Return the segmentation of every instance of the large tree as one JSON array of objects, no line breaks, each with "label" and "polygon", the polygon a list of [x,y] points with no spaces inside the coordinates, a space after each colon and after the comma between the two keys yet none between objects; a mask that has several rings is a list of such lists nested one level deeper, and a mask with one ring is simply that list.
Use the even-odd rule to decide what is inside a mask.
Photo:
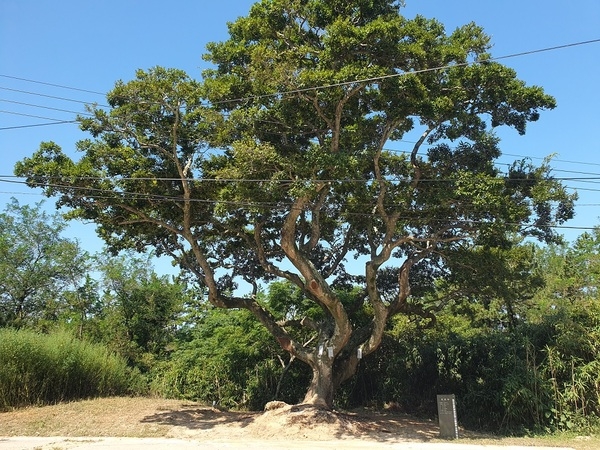
[{"label": "large tree", "polygon": [[[119,82],[107,97],[111,110],[92,108],[94,118],[81,118],[81,126],[95,138],[77,143],[83,157],[74,162],[53,143],[44,143],[36,154],[18,164],[15,172],[59,198],[59,204],[73,208],[73,216],[95,221],[101,235],[113,250],[155,248],[158,254],[167,253],[201,282],[213,306],[249,309],[292,356],[311,366],[314,375],[303,402],[331,408],[335,389],[355,372],[359,358],[373,352],[380,343],[389,318],[400,313],[434,320],[434,312],[421,302],[422,295],[469,249],[511,246],[515,235],[536,237],[548,242],[559,239],[552,226],[572,217],[573,199],[551,175],[547,164],[537,167],[520,160],[503,173],[494,165],[501,152],[493,128],[507,125],[523,135],[528,122],[537,120],[540,111],[556,106],[553,98],[517,79],[514,71],[491,60],[489,39],[479,27],[470,23],[447,35],[439,21],[418,17],[409,20],[401,15],[399,2],[388,0],[265,0],[253,6],[248,16],[229,24],[230,39],[209,45],[206,58],[214,64],[200,84],[179,71],[159,68],[139,72],[133,82]],[[287,308],[283,317],[255,298],[261,282],[283,279],[297,286],[304,295],[297,301],[312,302],[322,313],[304,317],[307,307]],[[411,140],[411,149],[405,153],[387,149],[391,141]]]}]

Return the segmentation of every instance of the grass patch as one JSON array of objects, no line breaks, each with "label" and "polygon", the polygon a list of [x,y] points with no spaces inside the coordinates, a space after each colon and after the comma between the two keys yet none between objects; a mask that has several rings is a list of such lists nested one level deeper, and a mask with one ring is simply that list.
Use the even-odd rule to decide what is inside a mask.
[{"label": "grass patch", "polygon": [[180,409],[190,403],[177,400],[168,400],[138,397],[112,397],[86,400],[59,404],[42,407],[27,407],[8,412],[0,413],[0,436],[32,436],[103,437],[167,437],[171,428],[168,424],[144,423],[144,418],[151,416],[162,410],[170,411]]},{"label": "grass patch", "polygon": [[123,395],[129,393],[136,376],[127,366],[125,360],[111,353],[102,346],[81,341],[66,333],[41,334],[27,330],[0,329],[0,410],[4,410],[31,405],[44,405],[67,401],[103,396]]}]

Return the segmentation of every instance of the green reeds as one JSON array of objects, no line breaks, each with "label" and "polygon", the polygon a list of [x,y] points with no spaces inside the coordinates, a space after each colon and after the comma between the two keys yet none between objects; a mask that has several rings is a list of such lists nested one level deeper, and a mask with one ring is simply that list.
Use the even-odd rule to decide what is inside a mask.
[{"label": "green reeds", "polygon": [[0,410],[29,405],[53,404],[58,402],[78,399],[127,394],[132,380],[132,374],[123,359],[111,353],[102,346],[81,341],[64,332],[49,334],[41,334],[26,330],[0,329]]}]

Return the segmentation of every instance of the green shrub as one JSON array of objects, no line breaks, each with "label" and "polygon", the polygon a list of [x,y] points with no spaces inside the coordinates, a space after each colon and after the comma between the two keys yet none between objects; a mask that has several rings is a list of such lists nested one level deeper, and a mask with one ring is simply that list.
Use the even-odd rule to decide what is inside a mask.
[{"label": "green shrub", "polygon": [[104,347],[78,340],[63,332],[46,335],[26,330],[0,329],[0,410],[29,405],[51,404],[64,401],[101,396],[123,395],[131,392],[130,385],[140,389],[140,378],[128,368],[124,360],[108,352]]},{"label": "green shrub", "polygon": [[[292,403],[298,402],[304,393],[309,379],[303,374],[307,371],[301,361],[295,361],[282,377],[283,369],[278,356],[286,360],[288,356],[283,353],[273,338],[248,311],[223,311],[216,309],[211,309],[197,326],[190,342],[182,343],[180,347],[170,355],[169,359],[158,363],[153,369],[151,387],[153,394],[171,398],[188,399],[210,404],[214,403],[226,408],[261,410],[268,401],[277,399]],[[279,396],[275,395],[279,384]]]},{"label": "green shrub", "polygon": [[512,330],[482,330],[465,333],[456,332],[454,327],[446,327],[442,324],[435,330],[410,331],[387,336],[378,351],[363,360],[356,376],[343,386],[338,398],[341,408],[375,403],[381,406],[387,403],[398,405],[408,413],[431,417],[437,415],[436,394],[456,394],[458,419],[466,427],[508,432],[571,430],[588,431],[599,424],[600,412],[600,307],[589,306],[570,315],[562,311],[545,317],[537,323],[523,324]]}]

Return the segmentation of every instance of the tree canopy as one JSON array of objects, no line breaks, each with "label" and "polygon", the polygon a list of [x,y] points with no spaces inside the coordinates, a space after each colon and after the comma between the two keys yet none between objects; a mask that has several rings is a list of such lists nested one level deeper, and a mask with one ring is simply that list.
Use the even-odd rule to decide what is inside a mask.
[{"label": "tree canopy", "polygon": [[[448,33],[436,19],[402,17],[400,1],[380,0],[349,2],[338,0],[263,0],[252,7],[248,15],[229,24],[229,40],[209,44],[205,57],[214,66],[197,82],[180,70],[158,67],[137,73],[132,82],[119,81],[108,95],[109,110],[92,106],[93,118],[80,118],[81,126],[93,138],[76,143],[82,157],[73,160],[52,142],[43,143],[37,152],[16,165],[16,172],[72,210],[71,217],[95,221],[99,232],[112,250],[153,248],[159,254],[168,254],[201,283],[210,302],[217,307],[249,309],[275,337],[282,348],[312,368],[314,376],[303,402],[331,407],[335,389],[355,372],[359,359],[378,348],[389,319],[399,313],[435,320],[435,309],[423,301],[428,289],[461,270],[460,260],[468,253],[510,248],[519,238],[534,237],[550,243],[561,240],[553,227],[572,217],[574,199],[552,175],[548,161],[537,167],[527,160],[517,161],[503,173],[494,162],[502,154],[494,129],[504,125],[523,135],[529,122],[536,121],[542,110],[554,108],[556,102],[539,87],[526,85],[513,70],[491,59],[489,37],[473,23]],[[257,297],[261,283],[286,279],[300,290],[299,305],[281,314]],[[411,142],[411,151],[392,151],[391,142]],[[322,314],[306,315],[305,302],[313,304]]]},{"label": "tree canopy", "polygon": [[87,269],[87,255],[80,248],[78,243],[61,235],[68,223],[58,214],[49,214],[43,211],[42,202],[32,206],[22,205],[14,198],[0,215],[0,326],[9,326],[19,328],[25,326],[36,326],[43,327],[44,321],[54,319],[59,309],[60,299],[65,297],[67,290],[78,286]]}]

